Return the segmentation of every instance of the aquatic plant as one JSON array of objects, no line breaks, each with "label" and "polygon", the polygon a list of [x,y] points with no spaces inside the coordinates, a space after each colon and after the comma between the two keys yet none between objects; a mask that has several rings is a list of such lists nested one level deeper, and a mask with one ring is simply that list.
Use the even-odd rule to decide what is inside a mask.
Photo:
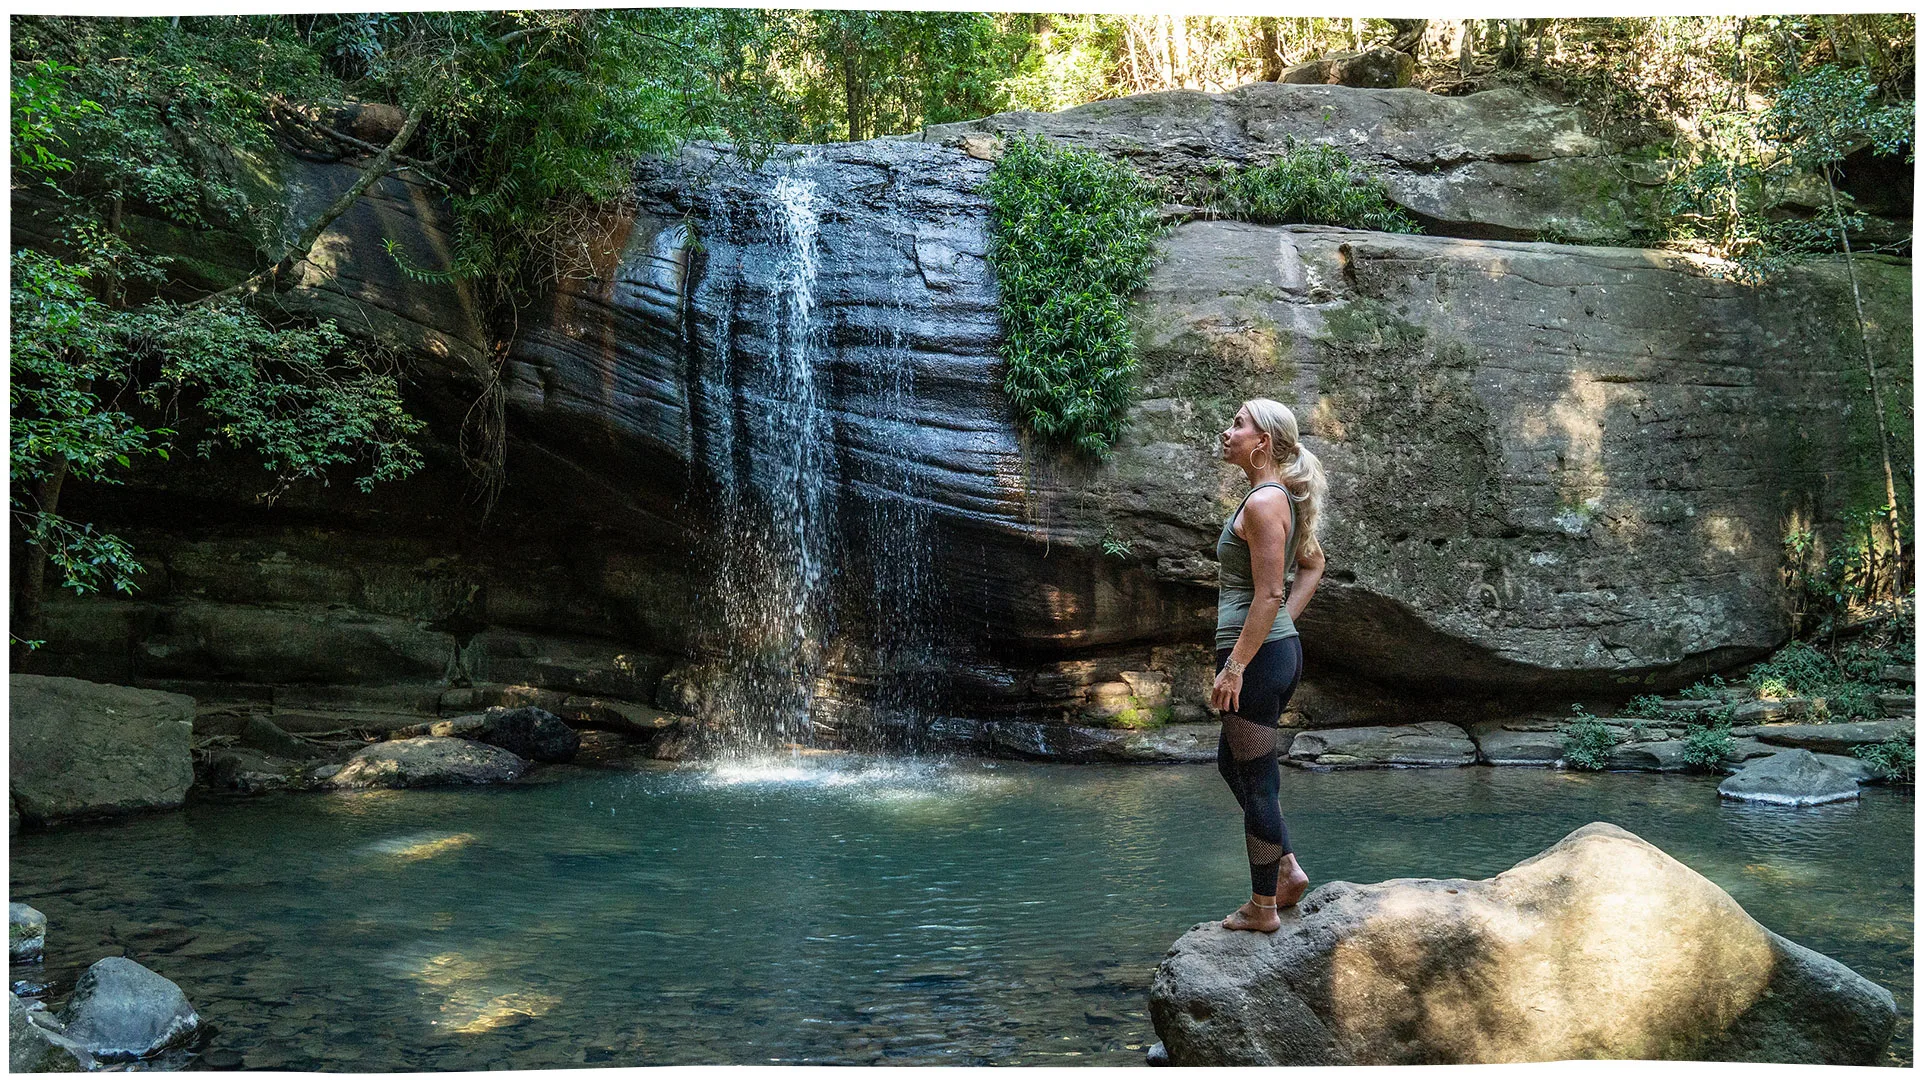
[{"label": "aquatic plant", "polygon": [[1601,771],[1606,768],[1609,756],[1619,739],[1610,727],[1579,705],[1574,705],[1574,720],[1562,729],[1562,757],[1566,764],[1576,769],[1588,771]]},{"label": "aquatic plant", "polygon": [[1165,226],[1157,219],[1158,186],[1129,166],[1089,152],[1061,148],[1041,138],[1013,135],[985,188],[994,225],[987,258],[997,278],[1007,371],[1003,385],[1019,419],[1040,439],[1103,457],[1122,433],[1132,399],[1136,349],[1128,316],[1128,298],[1144,286],[1155,257],[1155,243]]}]

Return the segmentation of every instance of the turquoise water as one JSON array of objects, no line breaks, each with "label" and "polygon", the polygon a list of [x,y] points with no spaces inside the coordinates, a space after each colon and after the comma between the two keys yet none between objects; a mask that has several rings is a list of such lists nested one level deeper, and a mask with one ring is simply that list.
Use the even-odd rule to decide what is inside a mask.
[{"label": "turquoise water", "polygon": [[[490,789],[295,795],[199,802],[181,813],[19,836],[12,842],[11,893],[49,916],[47,974],[62,993],[93,959],[121,951],[179,983],[214,1028],[199,1067],[382,1071],[715,1063],[1140,1064],[1153,1037],[1145,1006],[1150,976],[1166,947],[1195,921],[1223,916],[1246,896],[1238,810],[1211,767],[1085,767],[817,756],[722,768],[547,769],[542,782]],[[1709,778],[1485,768],[1283,774],[1283,800],[1303,865],[1316,881],[1493,875],[1594,819],[1634,831],[1721,884],[1760,922],[1887,985],[1912,1014],[1914,804],[1910,792],[1869,788],[1861,801],[1800,810],[1721,803]],[[1911,1026],[1905,1022],[1890,1064],[1911,1061]]]}]

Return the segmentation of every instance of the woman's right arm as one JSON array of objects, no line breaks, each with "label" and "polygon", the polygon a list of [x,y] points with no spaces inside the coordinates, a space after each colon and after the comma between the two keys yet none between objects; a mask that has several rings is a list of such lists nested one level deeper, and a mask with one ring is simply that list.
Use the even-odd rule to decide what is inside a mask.
[{"label": "woman's right arm", "polygon": [[1309,551],[1302,551],[1297,555],[1295,578],[1287,597],[1286,606],[1290,617],[1297,625],[1302,613],[1311,599],[1324,574],[1325,566],[1325,553],[1316,545]]}]

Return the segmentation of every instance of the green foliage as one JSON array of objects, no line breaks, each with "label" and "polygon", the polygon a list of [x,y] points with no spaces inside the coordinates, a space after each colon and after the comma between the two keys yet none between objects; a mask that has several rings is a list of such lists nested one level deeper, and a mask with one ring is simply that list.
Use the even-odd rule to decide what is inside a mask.
[{"label": "green foliage", "polygon": [[1216,162],[1199,178],[1186,182],[1185,199],[1223,217],[1263,224],[1319,224],[1405,233],[1421,231],[1406,212],[1388,200],[1385,186],[1371,171],[1353,160],[1342,148],[1321,144],[1296,146],[1290,137],[1282,154],[1262,166],[1242,167]]},{"label": "green foliage", "polygon": [[1671,720],[1675,714],[1665,707],[1659,697],[1652,695],[1640,695],[1630,700],[1619,711],[1618,715],[1639,718],[1657,722]]},{"label": "green foliage", "polygon": [[1704,239],[1712,250],[1732,260],[1734,277],[1747,281],[1763,281],[1810,254],[1842,250],[1842,235],[1858,232],[1864,219],[1836,192],[1808,219],[1785,218],[1772,211],[1792,184],[1814,178],[1831,193],[1834,173],[1848,155],[1864,147],[1886,156],[1910,148],[1914,114],[1911,101],[1877,101],[1877,89],[1866,71],[1827,64],[1787,80],[1762,112],[1728,111],[1703,117],[1694,163],[1668,187],[1669,209],[1676,217],[1676,236]]},{"label": "green foliage", "polygon": [[1678,697],[1687,700],[1712,700],[1722,697],[1728,688],[1723,678],[1716,674],[1705,680],[1701,680],[1680,691]]},{"label": "green foliage", "polygon": [[1127,314],[1128,298],[1145,284],[1162,228],[1156,218],[1156,187],[1130,167],[1087,152],[1058,148],[1039,138],[1016,136],[1007,141],[1004,154],[986,185],[994,226],[988,257],[998,281],[1007,370],[1004,386],[1018,416],[1039,439],[1103,456],[1121,433],[1133,393],[1134,344]]},{"label": "green foliage", "polygon": [[1690,725],[1682,742],[1681,758],[1689,770],[1697,772],[1709,772],[1717,770],[1723,762],[1734,755],[1734,744],[1727,717],[1721,717],[1712,723]]},{"label": "green foliage", "polygon": [[1802,619],[1813,621],[1807,629],[1816,634],[1830,633],[1854,612],[1893,597],[1899,587],[1901,575],[1890,546],[1892,506],[1884,504],[1867,508],[1852,508],[1842,513],[1837,541],[1829,546],[1810,528],[1791,530],[1783,540],[1785,583]]},{"label": "green foliage", "polygon": [[1886,651],[1858,645],[1849,646],[1838,661],[1808,642],[1795,641],[1749,671],[1748,682],[1760,696],[1771,698],[1798,696],[1812,698],[1808,716],[1815,721],[1878,718],[1884,711],[1878,696],[1880,671],[1889,658]]},{"label": "green foliage", "polygon": [[1562,759],[1572,768],[1587,771],[1601,771],[1606,768],[1611,752],[1619,741],[1612,728],[1588,712],[1581,706],[1574,705],[1574,720],[1563,728],[1561,734]]},{"label": "green foliage", "polygon": [[1811,644],[1795,640],[1765,661],[1753,666],[1748,673],[1748,684],[1764,696],[1773,697],[1796,696],[1813,693],[1838,680],[1840,672],[1827,656]]},{"label": "green foliage", "polygon": [[910,132],[922,126],[987,115],[1007,107],[1009,100],[999,82],[1017,61],[1013,52],[1019,35],[1004,33],[993,15],[982,12],[815,10],[794,14],[793,32],[781,60],[798,73],[817,69],[819,77],[802,79],[797,109],[810,127],[856,141],[874,136]]},{"label": "green foliage", "polygon": [[1910,784],[1914,781],[1915,747],[1912,741],[1860,744],[1853,748],[1853,754],[1885,778],[1897,783]]}]

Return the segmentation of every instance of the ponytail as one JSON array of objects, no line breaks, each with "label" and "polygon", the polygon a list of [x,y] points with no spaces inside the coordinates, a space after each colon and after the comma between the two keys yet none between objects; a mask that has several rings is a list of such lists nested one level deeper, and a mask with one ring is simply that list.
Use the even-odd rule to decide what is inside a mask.
[{"label": "ponytail", "polygon": [[1269,435],[1282,482],[1295,499],[1295,538],[1291,546],[1300,551],[1319,550],[1321,517],[1327,498],[1328,486],[1324,470],[1317,456],[1300,444],[1296,417],[1285,405],[1268,398],[1254,398],[1244,403],[1256,427]]}]

